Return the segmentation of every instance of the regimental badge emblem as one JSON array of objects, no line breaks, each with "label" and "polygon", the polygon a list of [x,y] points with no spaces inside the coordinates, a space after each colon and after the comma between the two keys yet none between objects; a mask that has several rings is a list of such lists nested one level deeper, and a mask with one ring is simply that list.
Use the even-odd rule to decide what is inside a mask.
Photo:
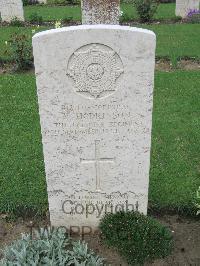
[{"label": "regimental badge emblem", "polygon": [[105,97],[114,93],[117,89],[117,81],[118,79],[124,71],[122,62],[118,54],[111,48],[107,46],[100,44],[90,44],[80,48],[72,54],[69,60],[67,74],[73,79],[76,92],[84,97],[92,99],[96,99]]}]

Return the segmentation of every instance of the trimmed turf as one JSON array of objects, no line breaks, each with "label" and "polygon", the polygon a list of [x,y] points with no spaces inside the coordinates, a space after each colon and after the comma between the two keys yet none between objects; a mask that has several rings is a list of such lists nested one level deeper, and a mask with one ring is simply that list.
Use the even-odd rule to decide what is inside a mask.
[{"label": "trimmed turf", "polygon": [[[67,17],[71,17],[74,20],[81,20],[81,10],[80,6],[45,6],[34,5],[30,6],[26,6],[24,7],[25,13],[25,18],[28,22],[30,15],[34,13],[38,13],[38,15],[42,16],[44,21],[51,21],[60,20]],[[175,18],[175,4],[173,3],[171,4],[160,4],[156,13],[154,17],[156,19],[162,20],[165,19],[170,19]],[[123,3],[122,5],[121,3],[121,8],[125,16],[129,18],[130,19],[134,19],[138,18],[135,8],[134,8],[133,4],[131,4]]]},{"label": "trimmed turf", "polygon": [[[156,56],[163,57],[167,57],[173,60],[177,58],[184,57],[192,57],[200,59],[200,50],[199,46],[200,42],[200,24],[169,24],[167,25],[161,24],[159,25],[141,25],[142,28],[147,28],[152,30],[156,33],[157,37],[157,45]],[[27,28],[21,27],[0,27],[0,59],[8,59],[11,57],[5,53],[6,48],[5,41],[9,40],[12,33],[17,32],[25,32],[30,34],[31,37],[31,31],[36,27],[25,27]],[[45,27],[41,27],[36,31],[40,31],[46,29]]]},{"label": "trimmed turf", "polygon": [[200,91],[200,71],[193,71],[189,72],[183,71],[178,71],[171,73],[167,73],[163,72],[157,73],[155,81],[154,107],[153,118],[153,134],[150,182],[150,201],[153,206],[159,208],[187,210],[185,212],[191,212],[194,205],[194,199],[198,188],[200,184],[200,170],[199,165],[200,143],[199,133],[200,131],[200,107],[199,103]]},{"label": "trimmed turf", "polygon": [[[196,191],[200,185],[199,157],[200,151],[200,140],[199,136],[200,128],[200,110],[199,105],[200,71],[176,71],[178,72],[166,73],[162,72],[156,73],[154,100],[152,153],[151,164],[149,200],[152,206],[160,209],[164,208],[171,209],[180,209],[189,212],[193,209],[193,203]],[[44,169],[36,92],[35,79],[33,75],[29,74],[17,74],[15,75],[0,75],[0,85],[1,132],[0,139],[1,150],[0,155],[0,211],[15,211],[20,208],[20,211],[27,208],[34,208],[39,211],[47,207],[47,201]]]},{"label": "trimmed turf", "polygon": [[31,15],[32,14],[36,13],[41,16],[42,16],[44,22],[45,21],[54,21],[63,19],[67,17],[72,17],[73,20],[80,20],[81,18],[81,10],[80,6],[51,6],[29,5],[31,6],[26,6],[24,7],[25,15],[25,20],[27,20],[28,21]]},{"label": "trimmed turf", "polygon": [[159,25],[148,25],[141,26],[154,31],[157,37],[157,45],[156,56],[162,56],[167,57],[171,59],[183,57],[192,57],[200,59],[200,24],[163,24]]},{"label": "trimmed turf", "polygon": [[44,164],[43,163],[40,130],[38,110],[35,86],[35,79],[33,75],[0,75],[0,96],[1,130],[0,145],[1,149],[0,154],[0,211],[24,210],[27,208],[35,208],[40,211],[47,206],[47,198],[45,184]]}]

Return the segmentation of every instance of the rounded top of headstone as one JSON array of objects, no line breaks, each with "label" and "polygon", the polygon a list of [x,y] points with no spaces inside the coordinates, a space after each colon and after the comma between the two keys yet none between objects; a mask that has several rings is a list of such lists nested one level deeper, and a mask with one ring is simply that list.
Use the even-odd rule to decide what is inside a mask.
[{"label": "rounded top of headstone", "polygon": [[103,30],[108,31],[110,30],[127,31],[131,32],[136,33],[146,34],[153,37],[154,38],[156,38],[156,36],[154,32],[153,31],[141,28],[127,26],[113,25],[109,25],[102,24],[98,25],[83,25],[75,26],[65,27],[43,31],[38,33],[33,36],[33,40],[35,39],[44,37],[44,38],[48,35],[54,34],[58,34],[60,33],[73,31],[88,30]]}]

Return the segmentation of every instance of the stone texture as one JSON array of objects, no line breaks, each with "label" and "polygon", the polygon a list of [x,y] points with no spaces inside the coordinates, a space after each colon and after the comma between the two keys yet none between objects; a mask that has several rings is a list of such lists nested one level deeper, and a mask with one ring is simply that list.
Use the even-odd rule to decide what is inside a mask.
[{"label": "stone texture", "polygon": [[9,22],[14,18],[17,18],[19,20],[24,21],[24,16],[23,5],[22,0],[0,0],[0,14],[2,21]]},{"label": "stone texture", "polygon": [[176,0],[176,16],[181,16],[183,18],[187,17],[187,15],[190,9],[192,10],[196,9],[194,10],[199,10],[199,6],[200,2],[199,0]]},{"label": "stone texture", "polygon": [[47,0],[39,0],[37,1],[41,4],[46,4],[47,2]]},{"label": "stone texture", "polygon": [[98,25],[82,26],[64,28],[37,33],[33,38],[33,45],[42,135],[51,224],[55,226],[90,226],[95,229],[98,225],[99,220],[105,212],[112,212],[122,209],[137,209],[145,214],[147,213],[149,172],[150,158],[153,84],[154,80],[155,36],[153,32],[147,30],[130,27]]},{"label": "stone texture", "polygon": [[120,0],[82,0],[82,24],[90,24],[88,25],[95,24],[111,24],[115,25],[119,24],[120,10]]}]

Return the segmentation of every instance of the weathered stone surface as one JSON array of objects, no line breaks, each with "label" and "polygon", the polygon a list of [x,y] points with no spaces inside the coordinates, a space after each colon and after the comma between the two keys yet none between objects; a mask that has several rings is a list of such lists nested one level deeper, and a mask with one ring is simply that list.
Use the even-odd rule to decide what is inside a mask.
[{"label": "weathered stone surface", "polygon": [[140,212],[147,213],[151,136],[152,98],[154,77],[155,35],[152,31],[129,27],[98,25],[94,26],[81,26],[57,29],[36,34],[33,39],[33,45],[42,135],[51,221],[53,226],[90,226],[95,229],[98,225],[99,220],[106,211],[110,212],[128,208],[130,209],[137,208]]},{"label": "weathered stone surface", "polygon": [[46,4],[47,2],[47,0],[39,0],[37,1],[41,4]]},{"label": "weathered stone surface", "polygon": [[22,0],[0,0],[0,16],[2,20],[3,21],[10,22],[12,19],[17,18],[19,20],[24,21],[24,17],[23,6]]},{"label": "weathered stone surface", "polygon": [[120,0],[82,0],[82,24],[112,24],[114,25],[119,24],[120,10]]},{"label": "weathered stone surface", "polygon": [[199,0],[176,0],[176,16],[181,16],[183,18],[187,17],[188,12],[191,10],[199,10],[199,6],[200,2]]}]

